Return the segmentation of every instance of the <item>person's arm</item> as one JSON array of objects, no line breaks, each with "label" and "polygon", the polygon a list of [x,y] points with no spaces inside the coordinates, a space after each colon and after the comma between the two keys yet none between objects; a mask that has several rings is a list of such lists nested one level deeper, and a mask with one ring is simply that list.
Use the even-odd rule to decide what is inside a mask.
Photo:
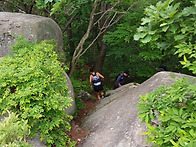
[{"label": "person's arm", "polygon": [[102,77],[100,78],[104,79],[104,76],[97,72],[98,77]]},{"label": "person's arm", "polygon": [[90,75],[90,80],[89,81],[91,89],[92,89],[92,75]]},{"label": "person's arm", "polygon": [[119,75],[117,79],[117,83],[119,87],[123,86],[120,84],[121,79],[121,75]]}]

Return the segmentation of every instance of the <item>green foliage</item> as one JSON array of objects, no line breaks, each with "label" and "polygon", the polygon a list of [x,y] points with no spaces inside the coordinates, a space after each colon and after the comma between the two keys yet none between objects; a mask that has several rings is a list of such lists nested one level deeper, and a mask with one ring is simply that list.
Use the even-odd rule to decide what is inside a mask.
[{"label": "green foliage", "polygon": [[68,108],[71,104],[71,99],[68,93],[68,88],[66,82],[64,69],[62,68],[62,64],[57,60],[58,58],[57,54],[54,52],[55,46],[53,45],[53,41],[43,41],[40,43],[27,43],[24,39],[20,39],[12,48],[12,54],[2,58],[0,61],[0,76],[1,74],[0,83],[0,113],[3,114],[8,110],[12,111],[19,115],[22,119],[28,120],[28,124],[30,127],[31,132],[31,136],[33,136],[37,133],[40,132],[39,134],[42,140],[46,140],[48,145],[64,146],[68,143],[70,143],[70,139],[68,137],[65,132],[70,130],[70,124],[67,122],[72,119],[72,116],[67,115],[64,109]]},{"label": "green foliage", "polygon": [[[137,42],[133,40],[133,36],[136,32],[137,28],[139,25],[138,23],[144,15],[143,12],[146,6],[150,4],[153,4],[157,1],[153,0],[148,0],[150,1],[142,1],[136,6],[131,9],[130,12],[125,15],[119,24],[117,24],[117,27],[110,30],[108,32],[104,37],[104,41],[107,41],[108,50],[107,53],[105,63],[104,62],[106,72],[109,70],[111,79],[114,84],[114,80],[117,74],[118,74],[125,71],[123,70],[129,70],[131,74],[131,81],[137,82],[141,83],[142,82],[151,76],[155,73],[156,73],[156,69],[159,65],[160,64],[160,60],[151,60],[150,56],[154,55],[153,54],[147,50],[149,46],[142,46]],[[143,56],[143,52],[148,52],[149,56]],[[110,70],[107,69],[109,68]]]},{"label": "green foliage", "polygon": [[184,42],[191,42],[193,43],[195,39],[195,26],[196,22],[195,15],[196,9],[193,3],[196,1],[186,1],[168,0],[166,1],[161,1],[156,4],[156,6],[151,5],[145,9],[145,13],[146,15],[143,19],[142,17],[142,22],[140,27],[138,27],[137,32],[134,36],[134,39],[139,41],[145,44],[149,44],[151,48],[145,52],[142,53],[142,56],[146,57],[150,57],[149,56],[148,52],[152,52],[152,56],[149,58],[154,59],[163,59],[167,60],[172,59],[177,57],[177,56],[173,54],[178,50],[174,47],[177,45]]},{"label": "green foliage", "polygon": [[177,53],[179,57],[183,57],[183,61],[181,61],[181,65],[182,64],[184,68],[188,68],[191,72],[192,71],[193,74],[196,74],[196,59],[195,61],[196,57],[196,44],[193,44],[189,42],[189,44],[185,43],[182,43],[176,46],[176,48],[178,48],[177,52],[176,50],[176,55]]},{"label": "green foliage", "polygon": [[29,134],[30,131],[29,131],[27,123],[27,120],[21,119],[21,121],[15,113],[11,113],[8,111],[9,116],[4,118],[4,120],[0,122],[0,146],[3,147],[30,147],[32,146],[28,144],[25,139],[25,136]]},{"label": "green foliage", "polygon": [[[85,5],[89,3],[89,0],[58,0],[53,6],[52,10],[51,8],[51,14],[49,15],[53,15],[56,11],[57,12],[64,10],[64,12],[66,12],[68,14],[73,13],[70,11],[74,11],[75,8],[81,8]],[[65,10],[64,7],[67,7]]]},{"label": "green foliage", "polygon": [[77,79],[73,77],[71,79],[74,89],[74,92],[77,93],[78,93],[82,90],[85,91],[89,91],[89,78],[87,78],[84,80],[79,79],[81,78],[81,77],[78,79]]},{"label": "green foliage", "polygon": [[77,118],[78,116],[78,112],[79,114],[80,110],[86,107],[82,102],[83,102],[81,99],[76,97],[75,101],[76,105],[76,108],[74,118]]},{"label": "green foliage", "polygon": [[[196,95],[195,91],[196,89],[195,80],[192,81],[185,78],[179,79],[170,87],[164,85],[156,90],[156,91],[141,97],[139,104],[137,107],[140,108],[139,113],[139,117],[147,124],[148,128],[148,132],[144,132],[143,134],[148,136],[147,141],[154,144],[158,146],[172,146],[179,147],[183,146],[191,147],[196,145],[196,112],[195,114]],[[146,17],[142,19],[142,25],[138,29],[138,33],[134,37],[135,40],[139,40],[143,43],[147,43],[151,45],[153,50],[158,49],[166,53],[171,56],[177,53],[179,58],[183,57],[183,61],[180,63],[185,67],[186,67],[194,73],[196,73],[196,69],[195,60],[196,57],[195,52],[195,26],[196,22],[195,15],[195,0],[191,1],[182,1],[169,0],[157,3],[157,5],[146,8]],[[161,121],[156,126],[152,126],[152,120],[157,120]]]},{"label": "green foliage", "polygon": [[[147,141],[156,145],[161,146],[171,146],[180,147],[185,146],[190,147],[196,143],[196,110],[195,112],[196,104],[196,85],[194,84],[195,80],[192,81],[187,78],[179,79],[170,87],[163,85],[161,87],[156,89],[156,91],[149,93],[144,96],[140,96],[141,98],[138,106],[136,107],[140,108],[139,113],[139,117],[143,120],[141,121],[146,123],[148,127],[148,132],[144,132],[143,135],[147,135],[148,137]],[[159,119],[160,123],[155,126],[151,126],[151,121]]]},{"label": "green foliage", "polygon": [[[193,81],[188,80],[186,77],[182,79],[178,79],[175,84],[170,87],[164,85],[156,90],[156,91],[141,97],[139,104],[137,107],[140,108],[139,115],[143,122],[147,123],[148,128],[148,132],[142,133],[148,136],[147,141],[156,145],[161,146],[173,146],[177,147],[184,146],[194,146],[196,142],[196,128],[195,130],[196,118],[195,108],[196,100],[196,86]],[[158,49],[165,52],[165,54],[172,56],[177,53],[179,57],[183,57],[183,61],[180,63],[185,67],[186,67],[194,73],[196,69],[195,62],[195,26],[195,6],[190,2],[192,1],[187,2],[171,0],[166,1],[157,3],[157,5],[146,8],[146,17],[142,19],[142,25],[138,29],[138,33],[134,37],[135,40],[139,40],[143,43],[148,43],[154,49]],[[151,121],[157,119],[161,122],[156,126],[151,126]]]}]

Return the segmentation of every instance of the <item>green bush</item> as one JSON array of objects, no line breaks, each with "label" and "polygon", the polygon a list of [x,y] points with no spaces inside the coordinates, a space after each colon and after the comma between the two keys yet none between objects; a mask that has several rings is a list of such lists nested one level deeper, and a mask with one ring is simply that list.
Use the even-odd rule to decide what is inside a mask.
[{"label": "green bush", "polygon": [[18,115],[17,115],[13,113],[8,112],[9,116],[4,118],[4,120],[0,122],[0,146],[3,147],[30,147],[32,146],[28,144],[25,139],[25,136],[29,134],[29,130],[28,128],[27,121],[23,120],[19,120]]},{"label": "green bush", "polygon": [[0,76],[1,74],[0,83],[0,114],[4,114],[8,109],[20,115],[18,116],[28,121],[28,124],[30,127],[32,137],[39,132],[40,137],[41,141],[46,140],[48,146],[54,145],[59,146],[65,146],[71,142],[69,138],[65,132],[70,130],[70,126],[69,121],[73,118],[65,113],[65,109],[71,106],[71,102],[72,100],[68,94],[68,88],[66,82],[64,68],[63,70],[62,65],[58,60],[58,56],[54,51],[55,47],[53,41],[43,41],[40,43],[30,43],[20,38],[18,42],[12,47],[12,54],[4,57],[0,61]]},{"label": "green bush", "polygon": [[[164,85],[159,88],[154,92],[146,94],[146,96],[141,96],[139,104],[137,107],[140,108],[139,113],[139,117],[143,120],[141,121],[146,123],[148,127],[148,132],[144,132],[143,135],[147,135],[148,137],[147,141],[150,143],[153,143],[158,146],[164,147],[168,147],[172,146],[177,147],[192,147],[196,146],[196,86],[193,81],[188,80],[188,78],[182,78],[184,79],[179,79],[170,87]],[[151,121],[157,118],[160,122],[154,126],[152,125]]]}]

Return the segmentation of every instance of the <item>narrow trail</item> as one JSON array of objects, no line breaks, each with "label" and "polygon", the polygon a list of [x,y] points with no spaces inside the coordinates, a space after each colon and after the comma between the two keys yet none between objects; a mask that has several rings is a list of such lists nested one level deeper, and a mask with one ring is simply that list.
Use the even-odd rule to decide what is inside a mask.
[{"label": "narrow trail", "polygon": [[98,100],[90,100],[88,101],[84,101],[81,103],[85,105],[85,108],[84,108],[80,110],[78,116],[77,114],[77,118],[73,119],[71,125],[71,129],[69,133],[68,134],[71,139],[71,140],[76,142],[76,146],[77,147],[77,145],[78,145],[81,140],[82,142],[83,137],[84,137],[90,132],[81,128],[82,121],[87,115],[93,107],[97,101]]}]

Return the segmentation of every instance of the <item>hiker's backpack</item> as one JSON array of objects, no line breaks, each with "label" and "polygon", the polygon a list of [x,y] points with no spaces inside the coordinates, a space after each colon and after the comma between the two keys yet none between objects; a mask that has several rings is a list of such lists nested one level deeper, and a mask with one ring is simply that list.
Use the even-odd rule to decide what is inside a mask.
[{"label": "hiker's backpack", "polygon": [[120,74],[118,74],[115,79],[115,81],[116,81]]},{"label": "hiker's backpack", "polygon": [[120,75],[121,77],[121,81],[122,81],[124,77],[123,74],[124,73],[120,74],[117,75],[115,80],[117,80]]},{"label": "hiker's backpack", "polygon": [[101,84],[101,81],[96,74],[96,72],[93,76],[92,74],[93,78],[93,83],[96,87],[97,86]]}]

